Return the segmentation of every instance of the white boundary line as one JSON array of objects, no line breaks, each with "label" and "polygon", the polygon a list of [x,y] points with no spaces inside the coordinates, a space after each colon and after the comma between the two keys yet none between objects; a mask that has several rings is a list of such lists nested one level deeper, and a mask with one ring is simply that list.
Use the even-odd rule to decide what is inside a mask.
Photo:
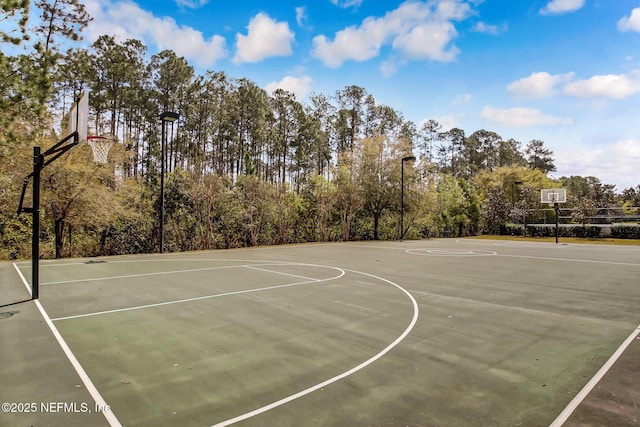
[{"label": "white boundary line", "polygon": [[550,425],[550,427],[561,427],[568,419],[593,389],[601,380],[633,341],[640,332],[640,324],[627,338],[595,375],[583,388],[559,415]]},{"label": "white boundary line", "polygon": [[503,257],[519,258],[530,259],[535,259],[556,261],[563,262],[575,262],[586,263],[603,264],[616,265],[633,266],[640,267],[640,263],[633,263],[617,262],[609,261],[589,260],[579,259],[563,258],[543,257],[535,256],[517,255],[513,255],[499,254],[496,256]]},{"label": "white boundary line", "polygon": [[[43,315],[47,318],[51,328],[60,338],[64,342],[52,322],[62,320],[145,308],[216,297],[246,293],[301,285],[311,283],[315,283],[333,280],[344,276],[347,271],[371,277],[392,285],[404,292],[412,302],[414,313],[411,321],[403,333],[384,349],[375,355],[351,369],[321,383],[279,400],[263,407],[217,424],[213,427],[221,427],[230,425],[240,421],[248,419],[304,396],[349,376],[365,368],[384,356],[406,338],[417,322],[419,311],[417,301],[408,291],[395,283],[381,277],[371,274],[358,271],[323,265],[291,262],[287,263],[261,264],[265,266],[276,265],[308,266],[329,268],[341,271],[339,275],[324,279],[313,279],[302,276],[267,269],[257,268],[257,266],[247,265],[232,267],[243,267],[277,274],[310,279],[303,282],[233,292],[154,304],[80,315],[49,319],[42,308]],[[97,390],[93,387],[99,399],[102,399]],[[75,358],[69,349],[69,358]],[[120,425],[116,418],[117,424],[111,424],[115,427]],[[78,362],[78,369],[82,368]],[[86,379],[90,382],[85,372]],[[97,403],[102,404],[95,398]]]},{"label": "white boundary line", "polygon": [[[34,300],[35,304],[52,333],[71,364],[80,378],[87,390],[93,398],[96,404],[103,408],[107,408],[107,404],[67,344],[49,317],[39,300]],[[109,409],[101,412],[111,427],[121,427],[121,424],[113,412]],[[24,277],[20,272],[17,266],[13,265],[19,273],[24,285],[28,288],[29,287]]]},{"label": "white boundary line", "polygon": [[56,321],[74,319],[99,315],[122,312],[157,307],[181,303],[201,300],[241,294],[250,293],[296,286],[312,283],[318,283],[337,279],[345,276],[345,271],[339,268],[333,267],[329,267],[340,271],[341,273],[336,276],[324,279],[313,279],[301,276],[264,269],[257,269],[254,267],[249,267],[255,269],[278,274],[297,277],[307,279],[306,281],[281,285],[277,285],[266,287],[249,289],[218,294],[207,295],[203,296],[171,301],[123,308],[90,313],[53,318],[52,321]]},{"label": "white boundary line", "polygon": [[212,427],[225,427],[253,417],[290,402],[320,389],[333,383],[343,379],[365,368],[384,356],[406,338],[417,322],[419,314],[418,304],[412,295],[405,289],[395,283],[381,277],[366,273],[361,272],[354,270],[345,269],[343,270],[372,277],[392,285],[399,289],[407,295],[412,302],[414,311],[412,320],[403,333],[390,344],[377,354],[351,369],[325,381],[267,405],[249,412],[216,424]]},{"label": "white boundary line", "polygon": [[[213,427],[223,427],[242,421],[270,410],[313,392],[332,383],[340,380],[368,366],[382,357],[406,338],[417,322],[419,311],[417,303],[413,297],[408,291],[396,284],[384,278],[370,274],[348,269],[339,269],[343,272],[348,271],[373,277],[393,285],[408,295],[414,305],[414,315],[412,321],[402,335],[379,353],[361,364],[337,376],[290,396],[229,420],[214,425]],[[574,398],[549,427],[561,427],[580,404],[597,384],[606,374],[640,332],[640,324],[627,338],[605,364]],[[94,398],[97,404],[107,405],[55,327],[38,300],[34,301],[65,353],[83,381],[89,381],[85,385]],[[591,263],[638,266],[640,264],[572,259],[563,259],[547,257],[522,256],[512,255],[497,255],[508,257]],[[119,422],[111,412],[102,412],[112,426],[120,426]],[[12,263],[30,294],[31,289],[16,264]],[[259,289],[235,292],[240,293],[270,289],[268,287]],[[180,301],[157,304],[161,305],[186,301],[181,299]],[[315,282],[319,281],[332,280],[332,279],[314,279]],[[275,286],[277,287],[293,286],[297,284]],[[69,317],[82,317],[94,314],[89,314]],[[400,248],[386,248],[380,247],[380,249],[402,249]],[[135,308],[115,310],[120,311],[135,309]],[[320,266],[312,264],[299,264],[301,265]],[[223,296],[223,294],[207,297]],[[215,267],[201,270],[216,269]],[[219,261],[233,261],[231,260],[215,260]],[[265,270],[276,273],[281,273],[270,270]],[[60,318],[52,320],[61,320],[66,318]],[[111,415],[114,420],[109,420]],[[296,265],[296,262],[289,265]],[[95,314],[108,313],[103,312]],[[206,297],[195,298],[201,299]],[[139,306],[143,308],[147,306]],[[96,395],[91,391],[95,391]]]},{"label": "white boundary line", "polygon": [[32,296],[32,290],[19,268],[16,264],[17,263],[13,263],[13,265],[19,276],[22,282],[26,288],[30,296]]},{"label": "white boundary line", "polygon": [[[183,273],[240,267],[252,268],[260,265],[265,266],[290,265],[290,263],[279,261],[251,260],[230,258],[226,259],[208,258],[174,258],[165,260],[149,259],[121,260],[109,261],[111,263],[165,262],[197,261],[202,262],[256,262],[254,267],[250,264],[240,265],[232,265],[191,269],[176,270],[163,272],[144,273],[138,274],[96,278],[44,283],[40,285],[51,285],[104,280],[141,277],[145,276]],[[547,257],[520,255],[498,254],[494,251],[487,251],[496,256],[505,257],[559,261],[606,264],[632,266],[640,266],[638,263],[628,263],[593,260],[575,259]],[[460,249],[446,248],[436,248],[432,247],[408,249],[404,248],[363,245],[353,245],[336,243],[334,244],[326,244],[332,246],[363,247],[398,250],[403,250],[408,253],[416,255],[428,255],[420,252],[428,251],[457,251]],[[514,242],[515,244],[524,246],[529,243],[533,246],[536,245],[539,247],[549,245],[554,248],[557,245],[551,243],[541,242]],[[456,239],[456,243],[486,244],[482,241],[464,240]],[[75,265],[86,264],[86,262],[81,262],[77,263],[67,263],[59,265]],[[14,263],[14,267],[23,278],[18,266]],[[501,243],[489,243],[489,245],[497,246]],[[32,292],[28,285],[25,285],[30,293]],[[295,264],[298,265],[307,265],[314,266],[313,264]],[[443,256],[446,254],[436,254],[435,256]],[[55,266],[58,264],[50,264],[47,266]],[[450,255],[463,255],[458,253]],[[463,254],[468,256],[472,254]]]}]

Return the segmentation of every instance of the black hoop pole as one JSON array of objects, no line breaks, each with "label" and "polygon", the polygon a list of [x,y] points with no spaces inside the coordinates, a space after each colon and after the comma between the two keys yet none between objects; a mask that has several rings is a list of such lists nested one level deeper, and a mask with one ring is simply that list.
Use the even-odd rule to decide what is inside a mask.
[{"label": "black hoop pole", "polygon": [[31,211],[32,215],[32,299],[35,300],[39,298],[39,245],[40,223],[40,187],[41,171],[44,166],[44,157],[41,153],[41,147],[34,147],[33,154],[33,172],[32,207]]},{"label": "black hoop pole", "polygon": [[[71,134],[47,150],[42,154],[41,147],[37,146],[33,148],[33,172],[25,177],[17,214],[26,213],[32,213],[32,291],[31,293],[32,300],[39,299],[39,261],[40,253],[39,249],[40,223],[40,199],[41,171],[49,164],[78,144],[78,132],[76,131]],[[29,178],[33,178],[32,199],[32,207],[24,207],[23,204]]]},{"label": "black hoop pole", "polygon": [[164,227],[165,205],[165,193],[164,189],[165,173],[165,165],[166,161],[165,156],[165,145],[166,129],[165,131],[166,124],[164,120],[160,122],[162,126],[161,133],[161,165],[160,188],[160,196],[161,200],[160,215],[160,227],[159,231],[160,235],[160,246],[159,251],[161,254],[164,253]]},{"label": "black hoop pole", "polygon": [[556,201],[556,203],[554,203],[555,217],[555,221],[556,225],[555,230],[555,238],[556,244],[558,244],[559,238],[559,205]]}]

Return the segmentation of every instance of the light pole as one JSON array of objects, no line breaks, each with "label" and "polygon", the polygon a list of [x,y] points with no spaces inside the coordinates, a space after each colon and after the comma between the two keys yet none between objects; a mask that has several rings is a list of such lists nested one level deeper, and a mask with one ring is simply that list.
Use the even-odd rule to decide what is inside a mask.
[{"label": "light pole", "polygon": [[160,253],[163,253],[164,249],[164,219],[165,205],[164,188],[165,166],[165,146],[166,132],[165,130],[167,122],[172,123],[179,118],[179,114],[171,111],[166,111],[160,114],[160,118],[162,126],[161,139],[161,183],[160,196],[161,200],[160,217]]},{"label": "light pole", "polygon": [[404,163],[407,161],[415,161],[417,157],[413,156],[407,156],[402,158],[401,163],[401,204],[400,227],[400,241],[402,241],[405,233],[403,224],[404,210]]}]

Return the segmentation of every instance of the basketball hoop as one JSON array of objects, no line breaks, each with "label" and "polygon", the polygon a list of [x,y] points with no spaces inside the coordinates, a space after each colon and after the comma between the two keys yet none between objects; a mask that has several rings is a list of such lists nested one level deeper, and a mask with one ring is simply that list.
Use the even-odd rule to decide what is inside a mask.
[{"label": "basketball hoop", "polygon": [[554,208],[555,212],[555,239],[557,245],[559,238],[559,211],[560,213],[559,203],[566,203],[566,188],[557,188],[553,189],[541,189],[541,196],[540,203],[548,203],[550,208]]},{"label": "basketball hoop", "polygon": [[554,189],[544,189],[540,190],[541,192],[541,200],[540,198],[541,203],[548,203],[549,206],[552,207],[559,203],[566,203],[566,188],[556,188]]},{"label": "basketball hoop", "polygon": [[91,147],[93,152],[94,158],[94,162],[104,164],[106,164],[108,160],[108,153],[110,149],[113,145],[115,141],[112,137],[102,136],[87,136],[87,142]]}]

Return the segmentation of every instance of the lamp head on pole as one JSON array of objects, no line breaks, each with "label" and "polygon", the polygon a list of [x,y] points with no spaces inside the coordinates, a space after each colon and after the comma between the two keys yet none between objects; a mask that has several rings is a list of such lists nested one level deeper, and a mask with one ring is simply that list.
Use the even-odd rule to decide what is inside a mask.
[{"label": "lamp head on pole", "polygon": [[168,111],[164,111],[166,112],[161,113],[159,117],[160,117],[161,121],[166,122],[172,122],[176,121],[179,117],[179,113]]},{"label": "lamp head on pole", "polygon": [[409,156],[402,158],[402,162],[409,161],[415,161],[416,159],[416,157],[414,156]]}]

